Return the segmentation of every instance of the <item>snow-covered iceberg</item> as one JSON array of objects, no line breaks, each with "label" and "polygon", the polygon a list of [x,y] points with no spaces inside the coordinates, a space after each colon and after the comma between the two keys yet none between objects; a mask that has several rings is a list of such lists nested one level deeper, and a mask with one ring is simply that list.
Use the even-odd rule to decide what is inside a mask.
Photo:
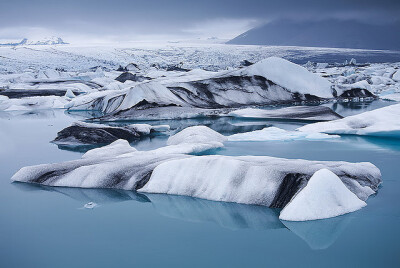
[{"label": "snow-covered iceberg", "polygon": [[341,119],[328,122],[322,122],[306,125],[297,130],[308,132],[321,132],[331,134],[348,134],[361,135],[378,136],[400,138],[400,104],[393,105],[366,112]]},{"label": "snow-covered iceberg", "polygon": [[153,126],[146,124],[134,124],[118,127],[99,124],[80,122],[76,122],[57,133],[57,137],[52,142],[56,144],[71,145],[105,144],[110,143],[120,139],[124,139],[130,141],[136,140],[153,132],[167,131],[170,127],[167,125]]},{"label": "snow-covered iceberg", "polygon": [[281,141],[304,140],[323,140],[341,138],[337,135],[331,135],[323,133],[306,132],[298,131],[289,131],[275,127],[268,127],[261,130],[257,130],[249,132],[235,134],[228,136],[228,141]]},{"label": "snow-covered iceberg", "polygon": [[261,61],[255,64],[236,71],[225,71],[209,74],[209,78],[189,76],[191,79],[163,78],[148,82],[143,82],[124,90],[109,91],[105,93],[94,93],[74,99],[66,108],[78,110],[100,110],[106,114],[140,108],[144,105],[153,107],[178,106],[209,108],[217,108],[259,104],[267,104],[281,102],[288,102],[333,97],[330,82],[318,75],[309,72],[303,67],[282,59],[273,57]]},{"label": "snow-covered iceberg", "polygon": [[142,106],[146,104],[153,104],[159,106],[179,105],[184,103],[168,89],[164,86],[156,82],[145,82],[147,83],[142,83],[134,87],[123,90],[113,90],[96,92],[73,99],[66,107],[71,110],[98,110],[107,113],[111,113],[126,110],[136,106]]},{"label": "snow-covered iceberg", "polygon": [[314,173],[304,188],[294,196],[292,200],[283,208],[279,217],[281,220],[292,221],[303,221],[329,218],[338,216],[358,210],[367,205],[366,203],[360,199],[344,185],[340,178],[328,169],[321,169]]},{"label": "snow-covered iceberg", "polygon": [[321,106],[292,106],[283,108],[270,110],[262,109],[248,108],[236,110],[229,113],[228,115],[240,118],[270,119],[280,119],[299,120],[326,121],[340,119],[343,117],[333,111],[329,107]]},{"label": "snow-covered iceberg", "polygon": [[223,156],[197,156],[191,158],[168,161],[157,166],[154,170],[148,183],[138,191],[150,193],[162,193],[191,196],[210,200],[262,205],[272,207],[284,207],[297,192],[306,184],[308,179],[319,169],[328,168],[341,178],[348,188],[360,198],[365,200],[376,191],[380,181],[380,171],[370,163],[354,163],[296,160],[257,156],[241,156],[237,157]]}]

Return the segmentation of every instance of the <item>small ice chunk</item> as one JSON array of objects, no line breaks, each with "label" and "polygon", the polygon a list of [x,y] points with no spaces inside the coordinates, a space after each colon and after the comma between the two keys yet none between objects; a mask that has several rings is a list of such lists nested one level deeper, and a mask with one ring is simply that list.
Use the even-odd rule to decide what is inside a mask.
[{"label": "small ice chunk", "polygon": [[346,134],[361,135],[378,136],[398,138],[400,137],[400,104],[395,104],[389,106],[351,116],[338,120],[327,122],[322,122],[306,125],[299,128],[297,130],[308,132],[321,132],[331,134]]},{"label": "small ice chunk", "polygon": [[84,207],[86,209],[92,209],[98,206],[97,203],[91,202],[89,202],[85,204]]},{"label": "small ice chunk", "polygon": [[192,126],[194,127],[189,127],[170,137],[167,142],[168,145],[176,145],[186,143],[191,143],[189,144],[197,143],[201,143],[206,144],[211,142],[215,142],[222,143],[228,139],[219,133],[205,126]]},{"label": "small ice chunk", "polygon": [[281,220],[294,221],[302,221],[322,219],[334,217],[359,210],[367,204],[358,198],[355,194],[348,189],[337,175],[327,169],[320,169],[311,177],[307,185],[296,195],[292,199],[283,209],[279,217]]},{"label": "small ice chunk", "polygon": [[76,97],[72,90],[70,89],[69,88],[66,92],[65,96],[66,98],[70,98],[71,99]]},{"label": "small ice chunk", "polygon": [[138,151],[135,148],[130,146],[129,142],[123,139],[119,139],[108,145],[87,151],[82,157],[82,159],[93,158],[107,158],[116,157],[116,156],[134,152]]}]

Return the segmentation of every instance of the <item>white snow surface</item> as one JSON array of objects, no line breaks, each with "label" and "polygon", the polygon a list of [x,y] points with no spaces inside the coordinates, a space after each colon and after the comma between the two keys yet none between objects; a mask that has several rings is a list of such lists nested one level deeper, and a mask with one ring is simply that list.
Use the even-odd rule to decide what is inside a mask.
[{"label": "white snow surface", "polygon": [[268,127],[261,130],[259,130],[248,132],[235,134],[228,136],[228,141],[282,141],[305,140],[323,140],[341,138],[337,135],[330,135],[322,133],[309,132],[295,131],[289,131],[275,127]]},{"label": "white snow surface", "polygon": [[400,92],[398,93],[394,93],[385,95],[384,94],[381,98],[385,100],[396,101],[396,102],[400,102]]},{"label": "white snow surface", "polygon": [[379,136],[400,138],[400,103],[388,106],[348,117],[342,119],[326,122],[322,122],[306,125],[298,128],[299,131],[312,132],[321,132],[331,134],[349,134],[360,135]]},{"label": "white snow surface", "polygon": [[281,220],[292,221],[303,221],[323,219],[334,217],[359,210],[367,204],[360,199],[345,186],[339,177],[327,169],[321,169],[314,173],[305,187],[296,195],[292,199],[284,208],[281,212],[279,217]]},{"label": "white snow surface", "polygon": [[234,72],[235,74],[246,75],[250,76],[255,75],[262,76],[283,87],[293,92],[297,92],[303,94],[309,94],[322,97],[323,98],[333,98],[331,87],[331,83],[326,79],[316,74],[309,72],[306,68],[281,58],[277,57],[269,57],[241,70]]},{"label": "white snow surface", "polygon": [[[171,91],[164,86],[156,82],[144,82],[134,87],[123,90],[103,91],[76,97],[65,107],[71,110],[101,110],[102,112],[109,113],[128,109],[134,106],[144,100],[151,103],[153,102],[159,104],[183,104],[181,100],[176,97]],[[101,98],[101,102],[95,101]]]},{"label": "white snow surface", "polygon": [[107,158],[134,152],[138,151],[133,147],[132,148],[127,140],[120,139],[108,145],[98,148],[93,149],[88,151],[83,155],[82,154],[82,159],[93,158]]}]

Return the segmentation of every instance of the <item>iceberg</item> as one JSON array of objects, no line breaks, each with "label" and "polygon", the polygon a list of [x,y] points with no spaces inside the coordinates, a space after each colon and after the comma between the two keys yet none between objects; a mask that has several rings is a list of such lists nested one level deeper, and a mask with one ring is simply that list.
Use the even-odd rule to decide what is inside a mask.
[{"label": "iceberg", "polygon": [[380,181],[380,171],[370,163],[356,163],[311,161],[258,156],[240,156],[236,157],[211,155],[209,156],[200,156],[168,161],[157,166],[152,173],[151,178],[138,192],[151,193],[164,193],[178,195],[184,195],[216,201],[232,202],[282,208],[286,205],[297,191],[304,187],[310,177],[319,169],[328,168],[341,178],[348,188],[361,199],[365,200],[376,191]]},{"label": "iceberg", "polygon": [[233,111],[227,115],[240,118],[268,119],[278,119],[301,120],[324,121],[334,120],[344,118],[328,107],[322,106],[292,106],[278,109],[270,110],[250,108],[241,109]]},{"label": "iceberg", "polygon": [[393,94],[389,94],[381,96],[382,99],[392,101],[400,102],[400,93],[391,93]]},{"label": "iceberg", "polygon": [[8,98],[2,97],[0,100],[0,111],[28,111],[42,109],[63,109],[68,102],[67,98],[55,96],[36,96],[34,97],[26,97],[17,99],[15,98]]},{"label": "iceberg", "polygon": [[332,98],[331,83],[326,79],[316,74],[309,72],[306,68],[281,58],[277,57],[270,57],[260,61],[248,67],[235,72],[235,74],[251,76],[262,76],[294,93],[305,95],[309,94],[323,98]]},{"label": "iceberg", "polygon": [[159,83],[155,82],[144,82],[134,87],[123,90],[111,90],[99,92],[96,92],[73,99],[65,108],[72,110],[98,110],[104,113],[111,113],[126,110],[144,103],[155,103],[160,106],[179,105],[184,103],[168,89]]},{"label": "iceberg", "polygon": [[268,127],[261,130],[257,130],[243,133],[235,134],[228,136],[228,141],[281,141],[304,140],[323,140],[341,138],[337,135],[330,135],[322,133],[318,133],[297,131],[288,131],[275,127]]},{"label": "iceberg", "polygon": [[169,131],[169,125],[152,126],[147,124],[135,124],[119,127],[110,126],[106,125],[82,122],[76,122],[57,133],[57,137],[52,142],[59,145],[78,145],[101,144],[105,144],[113,142],[119,139],[124,139],[130,141],[136,140],[153,132]]},{"label": "iceberg", "polygon": [[329,218],[338,216],[358,210],[367,205],[365,202],[361,200],[345,186],[339,177],[328,169],[321,169],[314,173],[304,188],[294,196],[290,202],[285,206],[281,212],[279,217],[281,220],[292,221],[305,221]]},{"label": "iceberg", "polygon": [[167,142],[168,145],[178,145],[184,143],[219,143],[222,148],[223,144],[222,143],[228,139],[226,137],[211,129],[205,126],[195,126],[191,127],[188,127],[174,135],[169,138]]},{"label": "iceberg", "polygon": [[341,119],[328,122],[320,122],[303,126],[297,129],[300,131],[311,132],[321,132],[331,134],[346,134],[361,135],[376,136],[400,138],[400,104],[396,104],[351,116]]},{"label": "iceberg", "polygon": [[279,58],[271,57],[252,65],[236,71],[221,71],[217,73],[210,73],[207,78],[202,74],[197,77],[193,73],[176,77],[158,78],[148,82],[143,82],[127,89],[110,91],[103,93],[95,93],[75,98],[66,108],[73,110],[99,110],[106,114],[114,114],[131,109],[141,109],[145,103],[146,108],[153,107],[162,107],[175,106],[205,108],[210,109],[217,108],[236,107],[257,104],[268,104],[280,102],[288,102],[306,100],[315,100],[323,98],[333,98],[331,84],[328,80],[316,74],[309,72],[303,67]]},{"label": "iceberg", "polygon": [[227,114],[231,109],[209,109],[193,107],[165,106],[160,106],[154,103],[152,104],[148,104],[143,107],[143,106],[121,111],[117,113],[113,113],[92,119],[94,121],[122,121],[124,120],[129,121],[133,119],[136,120],[168,120],[172,119],[176,120],[181,119],[204,118],[209,118],[217,116],[221,116]]}]

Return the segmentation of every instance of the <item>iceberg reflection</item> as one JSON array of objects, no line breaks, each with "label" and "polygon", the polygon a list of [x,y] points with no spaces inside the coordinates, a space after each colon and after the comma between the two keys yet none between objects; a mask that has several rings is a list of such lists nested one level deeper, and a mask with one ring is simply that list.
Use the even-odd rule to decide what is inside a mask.
[{"label": "iceberg reflection", "polygon": [[280,221],[278,217],[280,212],[278,209],[272,209],[267,207],[234,203],[210,201],[208,200],[184,196],[161,194],[144,194],[131,191],[112,189],[92,189],[44,186],[37,184],[32,184],[13,182],[14,186],[23,191],[46,191],[58,193],[84,203],[93,202],[100,205],[128,201],[147,202],[151,202],[156,212],[163,216],[184,221],[201,223],[206,222],[213,223],[225,228],[232,230],[250,229],[257,230],[287,229],[305,241],[312,250],[328,249],[337,239],[352,219],[352,215],[345,215],[333,218],[313,221],[301,222]]},{"label": "iceberg reflection", "polygon": [[326,249],[333,245],[339,236],[350,222],[351,222],[352,216],[348,214],[336,217],[327,219],[310,221],[300,222],[282,221],[285,226],[291,231],[306,242],[312,250],[319,250]]}]

